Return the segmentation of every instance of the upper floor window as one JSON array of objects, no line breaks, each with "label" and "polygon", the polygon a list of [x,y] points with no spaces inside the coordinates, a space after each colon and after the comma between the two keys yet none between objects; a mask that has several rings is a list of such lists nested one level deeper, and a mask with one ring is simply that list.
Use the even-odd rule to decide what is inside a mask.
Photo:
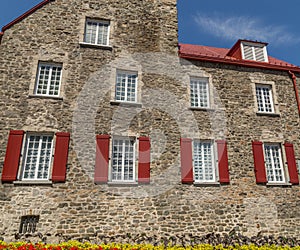
[{"label": "upper floor window", "polygon": [[129,138],[114,138],[112,142],[112,148],[111,171],[111,178],[112,182],[116,181],[117,182],[136,182],[135,171],[135,139]]},{"label": "upper floor window", "polygon": [[243,42],[242,44],[241,42],[242,50],[242,55],[243,59],[248,60],[252,60],[262,62],[268,62],[267,52],[266,47],[264,44],[256,43],[247,43]]},{"label": "upper floor window", "polygon": [[38,67],[37,80],[36,79],[35,93],[36,95],[51,96],[59,96],[62,74],[62,64],[43,63],[39,63]]},{"label": "upper floor window", "polygon": [[85,29],[84,42],[87,43],[97,45],[101,45],[108,46],[109,44],[109,38],[110,22],[108,21],[87,19],[86,22]]},{"label": "upper floor window", "polygon": [[258,112],[267,113],[274,113],[274,109],[272,91],[272,86],[270,85],[262,85],[256,84],[255,89],[256,87],[256,95],[258,108]]},{"label": "upper floor window", "polygon": [[264,144],[265,164],[266,168],[267,180],[270,183],[286,183],[285,178],[282,159],[281,148],[280,144]]},{"label": "upper floor window", "polygon": [[209,87],[208,78],[191,78],[190,81],[190,93],[191,107],[208,108],[209,106]]},{"label": "upper floor window", "polygon": [[53,142],[53,135],[29,134],[28,134],[26,139],[26,143],[24,149],[24,158],[22,170],[21,175],[22,180],[49,180],[51,162],[52,158]]},{"label": "upper floor window", "polygon": [[216,165],[214,159],[214,150],[213,143],[210,141],[205,141],[195,140],[193,143],[193,154],[194,172],[194,176],[195,182],[216,182]]},{"label": "upper floor window", "polygon": [[137,100],[137,90],[138,76],[137,72],[119,71],[117,71],[116,81],[115,92],[115,100],[117,101],[132,102],[136,102]]}]

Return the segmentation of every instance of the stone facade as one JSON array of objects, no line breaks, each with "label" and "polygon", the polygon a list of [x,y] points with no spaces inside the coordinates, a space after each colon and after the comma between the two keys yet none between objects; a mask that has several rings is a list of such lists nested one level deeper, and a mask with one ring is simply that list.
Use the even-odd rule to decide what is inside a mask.
[{"label": "stone facade", "polygon": [[[180,59],[177,55],[177,13],[175,0],[131,0],[127,1],[109,0],[56,0],[50,2],[4,32],[0,48],[0,94],[0,143],[0,173],[2,169],[9,131],[14,130],[49,132],[63,131],[71,133],[66,179],[64,183],[39,184],[5,183],[0,184],[0,236],[12,241],[19,230],[21,215],[39,215],[38,232],[48,236],[49,240],[56,240],[58,234],[75,238],[103,234],[111,236],[129,233],[166,236],[190,234],[201,235],[213,232],[227,233],[233,230],[249,236],[259,233],[299,237],[300,227],[299,201],[300,187],[296,185],[256,185],[251,142],[255,140],[283,143],[287,141],[293,143],[296,159],[300,159],[300,144],[299,117],[292,80],[287,71],[271,70]],[[147,185],[96,185],[93,178],[95,163],[96,141],[95,137],[100,134],[140,137],[148,135],[151,139],[151,183]],[[180,138],[198,138],[214,140],[226,139],[228,147],[228,160],[230,176],[230,185],[186,185],[181,183],[180,170]],[[44,98],[33,95],[39,61],[62,63],[63,71],[60,96],[56,98]],[[137,103],[130,105],[122,105],[114,101],[116,69],[138,72],[138,90]],[[90,46],[83,44],[84,26],[86,18],[110,20],[110,47]],[[190,109],[189,92],[189,76],[209,77],[212,107],[204,110]],[[275,116],[260,116],[256,114],[255,83],[274,83]]]}]

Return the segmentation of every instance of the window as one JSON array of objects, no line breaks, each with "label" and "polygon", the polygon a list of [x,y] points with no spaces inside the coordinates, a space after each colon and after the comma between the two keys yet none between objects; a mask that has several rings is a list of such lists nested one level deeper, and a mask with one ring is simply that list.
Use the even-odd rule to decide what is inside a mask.
[{"label": "window", "polygon": [[266,47],[264,44],[246,43],[242,43],[242,53],[243,59],[250,60],[252,60],[262,62],[268,62],[267,56],[267,52]]},{"label": "window", "polygon": [[269,113],[274,113],[273,101],[272,92],[272,86],[270,85],[256,85],[256,95],[258,108],[258,112]]},{"label": "window", "polygon": [[30,233],[35,233],[36,231],[36,227],[39,221],[39,216],[37,215],[26,215],[21,217],[21,221],[19,231],[19,233],[23,234]]},{"label": "window", "polygon": [[214,158],[214,152],[213,143],[210,141],[205,141],[195,140],[193,144],[193,156],[194,172],[194,176],[195,182],[216,182],[216,170]]},{"label": "window", "polygon": [[51,96],[59,96],[61,82],[62,72],[62,65],[60,64],[55,64],[39,63],[38,70],[35,92],[36,95]]},{"label": "window", "polygon": [[137,72],[133,72],[117,71],[116,81],[115,94],[115,100],[117,101],[132,102],[136,102],[137,100],[137,86],[138,76]]},{"label": "window", "polygon": [[112,144],[112,148],[111,171],[111,178],[112,182],[135,182],[135,141],[134,139],[126,138],[114,138]]},{"label": "window", "polygon": [[208,78],[191,78],[190,83],[190,92],[191,106],[194,107],[206,108],[209,107],[209,91]]},{"label": "window", "polygon": [[21,180],[49,180],[51,162],[52,158],[53,142],[53,135],[48,135],[28,134],[26,140],[24,151],[24,155],[23,166],[21,176]]},{"label": "window", "polygon": [[285,183],[285,178],[283,166],[280,144],[264,144],[265,164],[266,168],[267,180],[270,183]]},{"label": "window", "polygon": [[85,31],[84,42],[90,44],[108,46],[109,44],[109,37],[110,21],[96,20],[87,19],[86,22]]}]

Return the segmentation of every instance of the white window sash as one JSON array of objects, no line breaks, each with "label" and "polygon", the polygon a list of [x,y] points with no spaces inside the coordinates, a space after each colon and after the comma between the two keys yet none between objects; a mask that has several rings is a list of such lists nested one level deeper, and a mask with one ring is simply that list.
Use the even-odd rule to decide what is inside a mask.
[{"label": "white window sash", "polygon": [[[286,183],[285,173],[283,164],[282,155],[282,150],[280,145],[272,144],[265,144],[264,147],[264,154],[265,160],[267,156],[266,150],[266,146],[271,146],[269,154],[270,154],[271,166],[272,174],[273,172],[272,176],[274,179],[274,181],[268,179],[268,173],[267,175],[268,183]],[[282,174],[282,181],[276,180],[276,171],[277,169],[275,167],[275,160],[273,156],[273,151],[272,146],[277,146],[278,148],[279,166],[279,168]],[[268,172],[267,166],[265,163],[266,172]],[[264,161],[266,162],[268,161]]]},{"label": "white window sash", "polygon": [[[215,156],[215,147],[214,142],[210,141],[202,140],[194,140],[193,147],[193,163],[194,181],[196,183],[216,183],[217,181],[218,176],[217,169],[217,164]],[[205,166],[203,166],[203,174],[204,178],[203,180],[199,179],[196,179],[195,172],[196,174],[195,157],[195,145],[196,143],[201,144],[207,143],[211,144],[210,145],[211,156],[210,154],[211,159],[212,177],[213,175],[212,179],[206,179],[205,176]],[[201,160],[204,165],[204,160],[205,156],[203,148],[202,149],[201,156]]]},{"label": "white window sash", "polygon": [[[124,102],[135,103],[137,102],[137,98],[138,80],[138,74],[137,72],[121,71],[117,71],[116,77],[115,90],[115,100],[119,102]],[[120,75],[121,74],[125,74],[125,81],[124,100],[120,100],[121,98],[118,99],[117,92],[117,87],[118,75]],[[128,81],[129,75],[136,75],[135,81],[134,96],[134,101],[128,100],[128,85],[129,85]],[[120,93],[122,93],[121,91]]]},{"label": "white window sash", "polygon": [[[49,134],[45,134],[41,135],[37,134],[31,134],[31,133],[27,135],[25,139],[26,141],[23,151],[23,155],[25,155],[24,159],[22,161],[22,167],[20,168],[19,179],[29,181],[45,180],[49,180],[50,178],[52,162],[53,152],[53,144],[54,146],[53,139],[54,141],[53,135]],[[25,169],[28,157],[28,153],[30,140],[30,136],[40,136],[38,148],[37,160],[34,166],[34,177],[32,178],[25,178]],[[48,165],[47,178],[38,178],[39,167],[40,159],[41,154],[42,140],[44,136],[48,137],[52,137],[51,145],[49,150],[50,152],[50,157]]]},{"label": "white window sash", "polygon": [[[256,93],[256,97],[258,108],[258,112],[261,113],[274,113],[274,105],[273,100],[272,87],[271,85],[266,86],[257,84],[255,87]],[[268,104],[266,102],[266,97],[263,93],[264,89],[267,89],[270,100],[271,111],[267,111],[267,106]],[[259,97],[261,98],[263,107],[263,110],[259,110]],[[261,88],[260,89],[258,92],[257,88]],[[259,96],[257,96],[257,91],[258,93]]]},{"label": "white window sash", "polygon": [[[105,20],[99,20],[87,19],[86,22],[85,27],[84,42],[90,44],[105,46],[109,46],[109,42],[110,26],[110,22]],[[93,29],[92,24],[94,23],[96,24],[95,37],[96,38],[92,39],[92,34],[90,40],[91,41],[87,41],[87,37],[88,23],[91,23],[91,31],[93,32],[92,27]],[[99,39],[100,27],[102,24],[103,26],[107,25],[107,32],[104,33],[105,28],[104,30],[103,28],[103,32],[102,36],[106,36],[106,41],[103,41],[103,43],[98,43]]]},{"label": "white window sash", "polygon": [[[113,166],[114,168],[113,162],[114,158],[112,156],[111,159],[111,164],[110,178],[111,182],[116,183],[134,183],[137,181],[136,178],[136,139],[131,139],[120,137],[115,137],[114,139],[113,137],[112,150],[111,154],[113,155],[114,153],[114,141],[119,140],[123,141],[122,142],[122,150],[121,169],[121,180],[113,178]],[[126,141],[129,141],[129,143],[133,143],[132,148],[133,146],[133,151],[132,162],[133,160],[132,168],[132,172],[133,176],[132,180],[125,180],[125,156],[126,150],[125,152]],[[119,173],[118,171],[117,174]]]},{"label": "white window sash", "polygon": [[[38,68],[38,74],[35,86],[35,95],[44,96],[59,96],[61,88],[62,74],[62,65],[60,64],[55,64],[39,63]],[[41,68],[44,67],[49,67],[49,72],[48,79],[46,84],[47,84],[46,94],[41,93],[37,93],[38,91],[39,85],[41,78]],[[57,94],[50,94],[51,79],[52,77],[53,71],[53,67],[61,68],[59,77],[58,82],[58,87]],[[55,83],[57,80],[58,79],[55,79]],[[44,81],[43,84],[44,86]],[[55,90],[54,91],[55,93]]]},{"label": "white window sash", "polygon": [[[190,81],[190,92],[191,92],[193,88],[194,95],[193,98],[194,98],[194,102],[193,103],[191,99],[191,106],[197,108],[209,108],[210,106],[210,94],[209,83],[207,78],[191,78]],[[203,94],[203,93],[200,92],[200,85],[203,84],[204,84],[206,88],[205,99],[206,97],[206,104],[203,106],[201,106],[201,98]],[[198,95],[197,99],[195,96],[196,93]],[[192,98],[191,93],[190,94],[190,98]],[[191,86],[192,84],[193,81],[193,86]]]}]

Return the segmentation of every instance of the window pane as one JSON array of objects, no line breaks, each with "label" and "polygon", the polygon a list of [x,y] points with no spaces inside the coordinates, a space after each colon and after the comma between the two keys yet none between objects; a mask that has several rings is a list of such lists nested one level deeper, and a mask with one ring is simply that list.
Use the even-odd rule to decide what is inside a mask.
[{"label": "window pane", "polygon": [[56,96],[60,95],[59,94],[59,90],[61,82],[61,78],[62,66],[60,65],[53,65],[39,64],[38,74],[35,93],[39,95]]},{"label": "window pane", "polygon": [[274,112],[273,108],[272,91],[271,86],[266,86],[256,85],[256,94],[258,109],[259,112],[263,112],[272,113]]},{"label": "window pane", "polygon": [[120,101],[136,102],[137,81],[137,74],[135,73],[118,72],[117,74],[116,85],[115,96],[115,100]]},{"label": "window pane", "polygon": [[109,22],[105,21],[93,21],[89,20],[86,22],[85,33],[84,42],[87,43],[99,45],[108,45],[109,29]]},{"label": "window pane", "polygon": [[204,79],[191,79],[190,82],[190,92],[191,106],[194,107],[209,107],[209,94],[208,83],[208,79],[202,78]]},{"label": "window pane", "polygon": [[112,152],[112,169],[111,167],[112,175],[112,181],[134,181],[134,157],[135,143],[132,141],[128,139],[114,139],[113,141]]},{"label": "window pane", "polygon": [[23,179],[40,180],[44,179],[46,181],[49,177],[49,172],[51,161],[52,154],[52,150],[53,136],[48,136],[30,135],[27,139],[25,151],[25,157],[23,169]]},{"label": "window pane", "polygon": [[268,182],[285,182],[284,174],[283,169],[280,146],[279,144],[271,145],[266,144],[265,146],[264,144],[265,157],[265,161],[267,176]]},{"label": "window pane", "polygon": [[216,181],[215,169],[213,157],[212,143],[208,142],[194,141],[193,159],[194,161],[194,173],[195,179],[196,181],[207,182],[211,182]]}]

